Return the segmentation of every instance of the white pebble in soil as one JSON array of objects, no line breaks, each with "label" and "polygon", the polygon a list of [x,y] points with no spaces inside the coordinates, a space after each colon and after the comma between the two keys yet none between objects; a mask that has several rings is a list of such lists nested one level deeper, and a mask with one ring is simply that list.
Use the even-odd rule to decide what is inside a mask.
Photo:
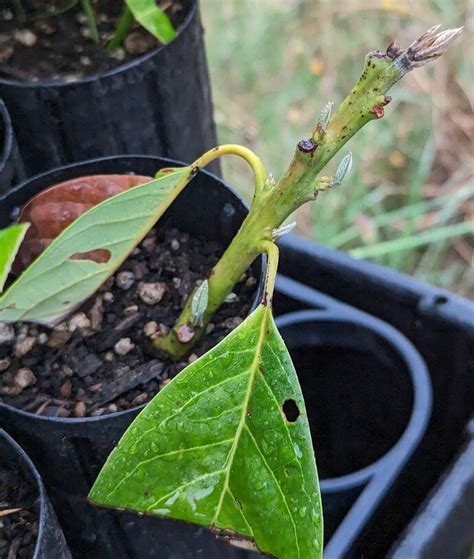
[{"label": "white pebble in soil", "polygon": [[48,335],[45,333],[40,333],[37,338],[37,342],[41,345],[43,345],[47,343],[49,339]]},{"label": "white pebble in soil", "polygon": [[113,293],[109,292],[105,292],[103,295],[103,300],[107,302],[112,302],[114,301],[114,297]]},{"label": "white pebble in soil", "polygon": [[9,324],[4,322],[0,322],[0,345],[5,344],[11,343],[15,338],[15,332],[12,325]]},{"label": "white pebble in soil", "polygon": [[124,49],[122,48],[118,48],[112,53],[111,57],[119,61],[123,61],[125,59],[126,55],[126,53]]},{"label": "white pebble in soil", "polygon": [[160,302],[167,288],[165,282],[158,282],[150,283],[140,282],[138,285],[137,292],[141,300],[146,304],[150,305],[154,305]]},{"label": "white pebble in soil", "polygon": [[79,417],[80,418],[85,417],[86,413],[86,406],[84,402],[78,402],[75,407],[74,409],[74,413],[75,417]]},{"label": "white pebble in soil", "polygon": [[11,363],[11,361],[7,358],[2,358],[4,359],[0,359],[0,372],[2,372],[8,369]]},{"label": "white pebble in soil", "polygon": [[154,42],[153,37],[143,34],[140,32],[132,32],[126,37],[124,45],[126,50],[129,54],[136,55],[143,54],[153,46]]},{"label": "white pebble in soil", "polygon": [[91,324],[89,318],[82,311],[72,316],[68,323],[68,330],[73,333],[77,329],[85,329],[89,328]]},{"label": "white pebble in soil", "polygon": [[150,321],[145,324],[143,329],[146,336],[148,337],[152,336],[157,332],[158,328],[158,324],[154,321]]},{"label": "white pebble in soil", "polygon": [[36,337],[28,336],[17,342],[14,347],[14,353],[17,357],[21,357],[26,354],[32,349],[36,342]]},{"label": "white pebble in soil", "polygon": [[117,274],[115,281],[116,284],[120,289],[127,290],[133,285],[135,281],[135,277],[132,271],[124,271]]},{"label": "white pebble in soil", "polygon": [[233,329],[240,325],[243,321],[244,320],[240,317],[229,317],[222,322],[221,325],[222,326],[227,329]]},{"label": "white pebble in soil", "polygon": [[22,390],[30,386],[35,384],[37,379],[33,372],[28,368],[20,368],[15,375],[13,381],[16,387]]},{"label": "white pebble in soil", "polygon": [[19,30],[15,32],[15,40],[23,45],[27,47],[32,47],[36,44],[37,40],[36,34],[29,30]]},{"label": "white pebble in soil", "polygon": [[128,336],[127,338],[122,338],[115,343],[114,347],[114,351],[119,355],[125,355],[129,353],[135,346],[135,345]]}]

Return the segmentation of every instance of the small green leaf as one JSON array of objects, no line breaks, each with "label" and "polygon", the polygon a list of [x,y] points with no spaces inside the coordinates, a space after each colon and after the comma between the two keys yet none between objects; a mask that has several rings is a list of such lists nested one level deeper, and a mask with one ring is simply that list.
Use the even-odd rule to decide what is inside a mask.
[{"label": "small green leaf", "polygon": [[318,123],[322,131],[325,132],[327,128],[332,112],[332,108],[334,104],[333,102],[328,102],[322,109],[318,118]]},{"label": "small green leaf", "polygon": [[29,227],[30,223],[23,223],[12,225],[0,231],[0,294],[2,291],[5,283],[16,255],[20,246]]},{"label": "small green leaf", "polygon": [[89,495],[90,499],[99,504],[128,509],[191,522],[209,527],[218,536],[238,545],[256,548],[280,559],[317,559],[322,557],[322,511],[314,456],[307,417],[301,392],[291,359],[277,330],[269,307],[262,304],[238,327],[213,349],[182,371],[153,399],[132,424],[108,459]]},{"label": "small green leaf", "polygon": [[352,153],[349,153],[343,158],[339,164],[334,177],[333,186],[341,184],[346,175],[351,171],[352,167]]},{"label": "small green leaf", "polygon": [[291,233],[296,226],[296,222],[291,222],[291,223],[284,225],[272,230],[272,239],[273,241],[277,241],[279,239],[283,236],[288,234]]},{"label": "small green leaf", "polygon": [[[157,178],[147,183],[129,189],[116,195],[93,207],[78,218],[55,239],[9,288],[0,299],[0,321],[27,321],[54,324],[94,292],[121,264],[132,250],[146,235],[192,177],[191,167],[177,169],[168,169]],[[100,252],[101,262],[92,259],[91,251]]]},{"label": "small green leaf", "polygon": [[196,290],[193,296],[191,305],[193,325],[201,325],[203,317],[208,305],[209,291],[209,286],[208,281],[206,278]]},{"label": "small green leaf", "polygon": [[176,34],[175,30],[169,18],[157,5],[155,0],[126,0],[126,2],[131,11],[138,22],[161,42],[167,44],[172,41]]}]

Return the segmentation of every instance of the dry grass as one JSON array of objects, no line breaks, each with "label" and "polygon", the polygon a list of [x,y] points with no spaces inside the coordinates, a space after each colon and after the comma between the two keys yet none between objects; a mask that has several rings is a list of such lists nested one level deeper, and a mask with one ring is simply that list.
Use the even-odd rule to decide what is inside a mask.
[{"label": "dry grass", "polygon": [[[474,293],[472,266],[474,250],[467,234],[474,231],[473,139],[473,51],[474,5],[462,0],[435,0],[420,2],[404,0],[342,0],[338,2],[318,0],[203,0],[202,5],[220,141],[241,143],[254,149],[278,178],[290,159],[297,140],[308,135],[322,106],[329,100],[340,101],[360,74],[365,52],[386,46],[394,37],[404,46],[429,26],[441,22],[444,27],[466,25],[463,36],[445,57],[432,66],[410,74],[393,92],[394,99],[383,120],[368,125],[343,151],[353,150],[355,164],[350,179],[340,187],[320,197],[317,203],[302,208],[297,216],[299,232],[326,244],[352,252],[355,256],[368,257],[464,294]],[[228,159],[223,167],[227,180],[248,197],[251,187],[250,175],[240,162]]]}]

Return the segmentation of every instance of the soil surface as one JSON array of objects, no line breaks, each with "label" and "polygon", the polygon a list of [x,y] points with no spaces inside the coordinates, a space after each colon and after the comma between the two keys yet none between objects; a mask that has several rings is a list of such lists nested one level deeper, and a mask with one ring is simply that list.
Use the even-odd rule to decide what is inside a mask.
[{"label": "soil surface", "polygon": [[38,531],[37,500],[37,493],[35,487],[30,483],[16,470],[6,467],[0,460],[0,559],[25,559],[33,557]]},{"label": "soil surface", "polygon": [[[111,0],[92,0],[101,44],[97,44],[91,39],[89,29],[80,3],[60,15],[47,16],[56,5],[56,10],[68,4],[63,0],[22,0],[22,4],[30,17],[23,23],[19,22],[4,2],[0,3],[0,78],[24,82],[44,80],[55,80],[71,82],[112,69],[159,46],[159,41],[135,22],[121,46],[109,55],[104,47],[112,36],[125,1]],[[176,30],[186,17],[190,2],[182,0],[160,0],[158,4],[170,18]]]},{"label": "soil surface", "polygon": [[218,244],[192,238],[174,229],[152,230],[117,272],[104,284],[96,294],[53,330],[41,326],[24,323],[0,323],[0,401],[39,415],[66,417],[96,416],[127,409],[147,402],[184,367],[217,343],[241,322],[248,312],[256,290],[257,280],[250,271],[242,277],[235,290],[217,313],[208,328],[208,332],[185,361],[173,362],[158,353],[152,345],[153,339],[166,334],[177,318],[196,282],[205,278],[223,250]]}]

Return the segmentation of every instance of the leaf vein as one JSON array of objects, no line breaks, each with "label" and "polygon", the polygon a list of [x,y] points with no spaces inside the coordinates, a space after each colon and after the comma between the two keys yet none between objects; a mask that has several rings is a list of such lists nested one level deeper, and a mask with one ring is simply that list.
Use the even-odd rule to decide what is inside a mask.
[{"label": "leaf vein", "polygon": [[256,347],[253,361],[249,369],[250,373],[246,391],[242,407],[242,414],[236,432],[234,443],[229,453],[229,458],[226,467],[226,476],[224,481],[224,485],[219,502],[216,508],[212,523],[216,525],[220,514],[226,490],[228,490],[233,461],[245,423],[247,407],[250,400],[254,383],[258,363],[260,359],[263,345],[265,337],[266,325],[268,318],[268,308],[266,308],[261,322],[259,335]]},{"label": "leaf vein", "polygon": [[140,468],[144,465],[152,462],[158,459],[163,457],[170,456],[184,452],[189,452],[221,445],[232,442],[234,439],[228,439],[226,440],[218,441],[216,442],[189,448],[179,449],[175,450],[165,453],[154,456],[147,460],[144,460],[139,463],[123,477],[115,487],[108,493],[107,498],[110,498],[123,483],[129,478]]},{"label": "leaf vein", "polygon": [[[156,430],[158,431],[164,425],[180,413],[192,402],[197,398],[202,395],[208,392],[214,388],[222,385],[227,382],[246,374],[246,371],[243,372],[228,378],[216,384],[209,387],[205,390],[194,396],[186,402],[172,414],[166,417],[160,422],[158,426],[153,426],[146,430],[141,433],[140,437],[136,440],[134,444],[138,445],[148,433]],[[214,359],[217,360],[218,358]]]},{"label": "leaf vein", "polygon": [[295,541],[296,548],[298,552],[298,557],[301,558],[301,556],[297,531],[296,524],[292,515],[285,495],[273,470],[268,463],[255,438],[253,434],[246,424],[244,427],[253,442],[255,447],[259,454],[265,466],[270,473],[273,478],[276,485],[280,493],[288,513],[291,522],[293,526]]},{"label": "leaf vein", "polygon": [[[254,532],[243,511],[241,508],[237,508],[237,509],[240,513],[252,537],[255,539]],[[227,491],[231,497],[234,501],[237,501],[230,488],[227,488]]]}]

